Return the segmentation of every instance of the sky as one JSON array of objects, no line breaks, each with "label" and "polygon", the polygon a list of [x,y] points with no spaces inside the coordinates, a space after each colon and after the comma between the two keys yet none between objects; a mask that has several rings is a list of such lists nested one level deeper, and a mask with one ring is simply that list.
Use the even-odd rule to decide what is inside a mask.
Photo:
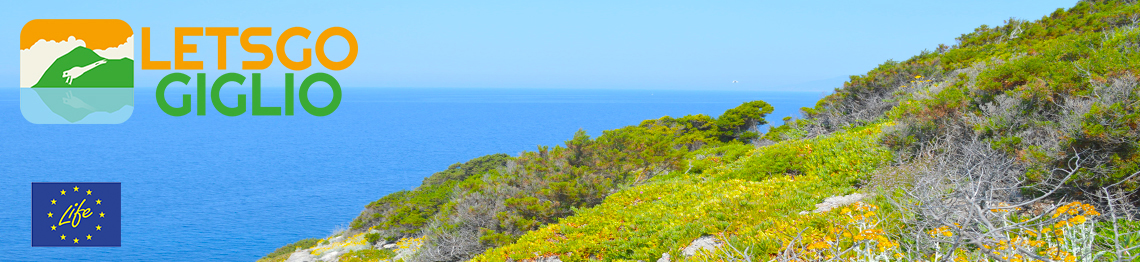
[{"label": "sky", "polygon": [[[348,1],[251,1],[22,1],[6,4],[0,15],[0,40],[9,51],[0,53],[0,86],[17,87],[19,83],[19,37],[22,26],[32,19],[116,18],[126,21],[135,29],[136,61],[139,57],[141,27],[151,27],[151,60],[172,60],[174,27],[272,27],[273,36],[252,39],[274,47],[281,32],[296,25],[313,31],[309,39],[294,37],[287,42],[285,53],[296,61],[304,48],[314,48],[317,34],[336,25],[352,31],[360,48],[355,62],[347,69],[334,71],[321,67],[314,56],[312,68],[296,72],[284,68],[276,58],[268,70],[241,71],[240,60],[260,60],[262,55],[243,52],[236,37],[228,37],[227,71],[136,70],[135,88],[154,88],[162,77],[173,72],[204,73],[211,79],[225,72],[261,73],[264,86],[282,86],[285,72],[295,72],[298,80],[318,71],[332,74],[344,87],[559,88],[799,91],[830,91],[852,75],[862,74],[889,59],[902,60],[942,44],[953,45],[956,37],[983,24],[999,25],[1009,18],[1037,20],[1059,8],[1072,7],[1077,0],[935,1]],[[205,61],[206,69],[216,66],[216,37],[185,37],[185,43],[198,45],[198,53],[187,54],[185,60]],[[336,36],[325,45],[329,59],[340,60],[347,55],[348,43]]]}]

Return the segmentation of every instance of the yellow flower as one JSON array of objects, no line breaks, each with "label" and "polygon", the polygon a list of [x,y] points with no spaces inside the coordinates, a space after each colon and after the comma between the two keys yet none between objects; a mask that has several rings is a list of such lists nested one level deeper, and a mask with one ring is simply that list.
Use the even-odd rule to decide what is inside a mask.
[{"label": "yellow flower", "polygon": [[807,250],[821,249],[825,248],[830,247],[830,244],[826,242],[822,241],[817,241],[807,246]]}]

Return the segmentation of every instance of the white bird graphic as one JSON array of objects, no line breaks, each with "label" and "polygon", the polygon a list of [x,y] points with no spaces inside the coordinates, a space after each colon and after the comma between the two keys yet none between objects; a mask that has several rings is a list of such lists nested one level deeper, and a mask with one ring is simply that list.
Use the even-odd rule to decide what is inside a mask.
[{"label": "white bird graphic", "polygon": [[71,85],[73,80],[79,77],[88,71],[100,65],[104,64],[108,61],[104,59],[85,66],[79,67],[74,67],[62,73],[62,77],[65,78],[68,85]]}]

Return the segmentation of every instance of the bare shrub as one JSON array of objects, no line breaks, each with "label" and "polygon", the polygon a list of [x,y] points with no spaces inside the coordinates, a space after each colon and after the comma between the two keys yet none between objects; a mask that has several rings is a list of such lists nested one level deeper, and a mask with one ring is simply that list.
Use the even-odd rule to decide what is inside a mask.
[{"label": "bare shrub", "polygon": [[[942,68],[936,64],[922,64],[913,59],[905,62],[888,61],[876,69],[893,68],[894,72],[860,78],[855,76],[840,89],[836,89],[836,93],[828,96],[821,100],[818,107],[809,112],[801,112],[812,121],[799,128],[807,132],[807,138],[829,133],[848,127],[864,125],[882,119],[886,113],[897,105],[899,98],[909,94],[911,90],[904,89],[918,74],[929,79],[942,79]],[[925,51],[919,57],[933,53]],[[855,79],[864,79],[856,82]]]},{"label": "bare shrub", "polygon": [[[1135,208],[1126,200],[1137,192],[1121,190],[1116,184],[1100,188],[1100,193],[1092,192],[1079,193],[1082,188],[1068,185],[1075,175],[1096,162],[1097,152],[1083,151],[1070,153],[1061,166],[1054,168],[1042,180],[1030,181],[1025,177],[1027,166],[1005,152],[996,149],[976,136],[963,135],[957,136],[947,135],[927,146],[914,160],[895,168],[884,169],[883,173],[900,172],[910,173],[911,185],[901,191],[905,196],[889,199],[905,214],[914,214],[903,222],[909,225],[901,237],[910,241],[901,241],[911,257],[931,257],[952,258],[954,250],[975,248],[993,260],[1005,260],[995,255],[999,243],[1012,243],[1010,236],[1022,234],[1028,230],[1040,230],[1061,221],[1053,212],[1027,212],[1043,203],[1052,203],[1051,199],[1065,200],[1084,195],[1083,199],[1092,200],[1104,213],[1103,220],[1110,225],[1111,231],[1096,233],[1092,224],[1079,228],[1085,233],[1066,237],[1071,242],[1074,257],[1098,260],[1109,254],[1116,261],[1135,261],[1140,245],[1128,242],[1139,234],[1122,226],[1125,220],[1135,219]],[[1031,252],[1021,252],[1025,258],[1047,259]],[[935,231],[946,232],[946,237],[936,236]],[[1047,205],[1043,209],[1052,211],[1057,206]],[[897,174],[884,174],[884,176],[905,176]],[[1101,239],[1095,247],[1093,239]]]},{"label": "bare shrub", "polygon": [[1090,139],[1109,144],[1119,144],[1136,146],[1140,134],[1135,133],[1136,129],[1129,126],[1125,122],[1113,117],[1096,117],[1088,114],[1097,106],[1108,106],[1119,104],[1127,106],[1134,105],[1138,102],[1137,93],[1138,80],[1134,75],[1110,79],[1107,83],[1093,83],[1092,97],[1077,97],[1066,99],[1062,107],[1065,112],[1062,117],[1062,124],[1066,133],[1077,135],[1082,133],[1083,125],[1090,124],[1098,125],[1113,129],[1132,129],[1132,132],[1118,136],[1088,137]]},{"label": "bare shrub", "polygon": [[458,200],[454,208],[454,215],[445,217],[437,216],[423,229],[423,233],[426,237],[418,253],[409,260],[414,262],[425,261],[465,261],[489,247],[481,242],[482,230],[496,228],[494,215],[504,210],[502,200],[484,193],[475,192],[466,195],[453,197]]},{"label": "bare shrub", "polygon": [[[1101,201],[1105,207],[1102,212],[1109,225],[1097,235],[1104,240],[1099,244],[1109,257],[1117,261],[1135,261],[1140,260],[1140,244],[1136,242],[1140,237],[1140,228],[1134,224],[1130,225],[1125,221],[1137,221],[1138,207],[1128,199],[1135,199],[1138,192],[1134,190],[1130,191],[1114,187],[1114,186],[1102,188],[1092,196]],[[1140,172],[1132,174],[1133,178]]]}]

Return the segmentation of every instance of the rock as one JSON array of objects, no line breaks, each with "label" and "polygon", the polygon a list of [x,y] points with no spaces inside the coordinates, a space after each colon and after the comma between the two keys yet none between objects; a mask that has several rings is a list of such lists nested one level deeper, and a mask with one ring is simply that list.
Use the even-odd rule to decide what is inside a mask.
[{"label": "rock", "polygon": [[419,249],[423,242],[416,241],[412,241],[407,248],[397,248],[395,251],[396,255],[390,261],[395,261],[406,260],[416,253]]},{"label": "rock", "polygon": [[1051,210],[1055,210],[1056,206],[1052,200],[1047,200],[1047,199],[1032,203],[1029,207],[1028,212],[1032,214],[1033,216],[1037,216],[1048,213]]},{"label": "rock", "polygon": [[315,262],[318,258],[310,254],[307,249],[305,250],[299,250],[295,252],[290,255],[286,262]]},{"label": "rock", "polygon": [[338,250],[339,251],[333,251],[326,253],[320,257],[321,262],[322,261],[337,261],[342,252]]},{"label": "rock", "polygon": [[387,249],[394,249],[398,247],[397,244],[393,243],[389,243],[382,246],[382,248]]},{"label": "rock", "polygon": [[686,257],[690,257],[697,254],[697,252],[701,250],[705,250],[709,252],[714,252],[721,244],[715,237],[711,236],[703,236],[693,241],[689,246],[688,246],[682,250],[682,254]]},{"label": "rock", "polygon": [[854,193],[849,195],[843,196],[836,196],[830,197],[825,199],[823,203],[816,204],[816,209],[813,211],[805,211],[798,213],[801,215],[812,213],[820,213],[829,211],[835,208],[852,204],[861,200],[868,196],[864,194],[860,193]]},{"label": "rock", "polygon": [[364,244],[366,245],[355,245],[347,246],[339,250],[343,253],[353,252],[356,251],[368,249],[372,249],[370,245]]},{"label": "rock", "polygon": [[542,257],[535,260],[537,262],[562,262],[559,257],[560,256],[551,256],[549,257]]},{"label": "rock", "polygon": [[358,235],[350,237],[340,236],[334,238],[335,241],[330,241],[329,243],[312,248],[310,253],[315,253],[315,256],[319,258],[320,261],[337,261],[339,257],[350,252],[372,248],[372,245],[366,242],[362,235]]},{"label": "rock", "polygon": [[661,257],[661,258],[658,259],[657,262],[671,262],[670,255],[667,253],[663,253]]}]

